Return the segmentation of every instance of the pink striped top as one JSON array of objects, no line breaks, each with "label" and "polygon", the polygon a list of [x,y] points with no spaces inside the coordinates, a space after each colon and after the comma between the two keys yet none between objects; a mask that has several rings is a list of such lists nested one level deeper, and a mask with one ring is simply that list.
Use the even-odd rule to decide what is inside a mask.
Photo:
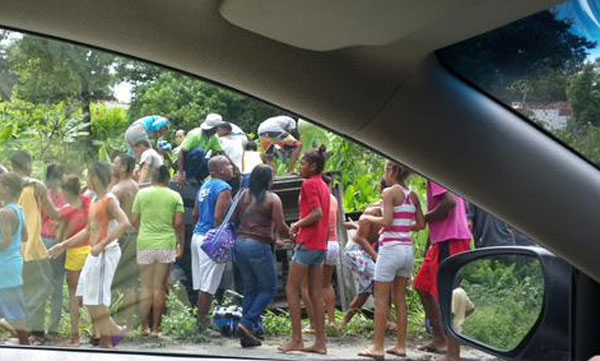
[{"label": "pink striped top", "polygon": [[403,190],[405,197],[403,204],[394,207],[393,222],[392,226],[384,227],[381,232],[379,239],[380,246],[385,245],[383,244],[394,242],[408,244],[412,244],[413,241],[412,236],[412,228],[415,221],[416,209],[409,195],[410,195],[411,191],[403,188]]}]

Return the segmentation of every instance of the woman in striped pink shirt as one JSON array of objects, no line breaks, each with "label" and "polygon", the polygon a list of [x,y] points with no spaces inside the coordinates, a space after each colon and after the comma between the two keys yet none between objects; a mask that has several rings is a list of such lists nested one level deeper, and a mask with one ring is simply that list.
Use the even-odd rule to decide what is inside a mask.
[{"label": "woman in striped pink shirt", "polygon": [[414,261],[412,232],[425,228],[425,221],[418,196],[406,186],[406,181],[410,174],[410,170],[404,166],[393,162],[388,162],[385,169],[385,182],[389,185],[383,192],[383,215],[379,217],[366,215],[360,218],[383,227],[380,233],[378,255],[376,261],[374,281],[375,309],[375,331],[373,348],[365,350],[358,355],[373,358],[379,360],[384,358],[384,341],[391,297],[396,307],[397,317],[397,341],[395,346],[385,352],[394,355],[404,357],[406,353],[407,315],[405,297],[407,285],[412,273]]}]

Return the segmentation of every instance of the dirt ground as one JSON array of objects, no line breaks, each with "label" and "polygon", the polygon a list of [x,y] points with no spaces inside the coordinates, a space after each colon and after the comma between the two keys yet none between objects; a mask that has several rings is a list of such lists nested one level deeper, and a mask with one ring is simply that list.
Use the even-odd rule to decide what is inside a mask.
[{"label": "dirt ground", "polygon": [[[182,343],[163,338],[148,338],[137,340],[125,341],[119,346],[120,350],[155,352],[163,353],[168,352],[198,355],[211,355],[267,359],[294,360],[366,360],[370,359],[357,356],[358,352],[370,346],[370,340],[364,337],[350,337],[328,338],[328,355],[319,355],[296,352],[284,354],[277,351],[277,347],[287,339],[283,337],[266,338],[262,347],[250,349],[242,349],[237,338],[226,338],[214,335],[209,342],[200,344]],[[406,358],[386,355],[387,360],[399,360],[442,361],[444,356],[435,354],[423,352],[416,349],[416,345],[425,343],[425,341],[410,342],[410,347]],[[497,361],[498,359],[492,356],[464,346],[461,353],[462,361]],[[385,345],[391,347],[394,343],[394,339],[390,336]],[[306,336],[305,341],[307,345],[313,340]]]}]

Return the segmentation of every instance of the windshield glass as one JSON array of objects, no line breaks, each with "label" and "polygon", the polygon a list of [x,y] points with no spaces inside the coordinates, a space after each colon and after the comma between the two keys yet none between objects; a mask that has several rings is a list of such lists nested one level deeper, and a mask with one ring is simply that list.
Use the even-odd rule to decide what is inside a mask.
[{"label": "windshield glass", "polygon": [[600,69],[598,41],[600,37],[600,5],[597,1],[583,0],[572,0],[515,22],[498,29],[440,50],[439,54],[442,61],[459,74],[497,99],[522,114],[595,163],[600,162],[600,95],[598,82]]},{"label": "windshield glass", "polygon": [[[457,344],[422,344],[429,333],[443,339],[437,301],[437,268],[445,257],[477,247],[535,244],[528,237],[459,196],[364,147],[277,107],[185,74],[81,46],[10,31],[0,33],[0,344],[133,350],[267,358],[299,358],[304,344],[307,352],[327,353],[332,358],[379,357],[385,351],[372,348],[375,336],[397,346],[390,353],[426,359]],[[456,290],[464,305],[476,303],[475,321],[465,323],[467,332],[512,346],[528,333],[528,324],[514,324],[513,317],[534,321],[540,314],[523,295],[529,288],[506,286],[519,284],[514,266],[501,262],[480,267],[465,290]],[[497,312],[478,284],[504,296],[503,305],[520,313]],[[565,66],[574,75],[582,66],[588,45],[584,40],[574,55],[581,63]],[[396,307],[375,322],[374,304],[389,304],[393,298]],[[459,306],[457,328],[474,310]],[[372,297],[375,279],[385,285],[376,302]],[[465,348],[463,358],[484,358],[483,353]],[[428,316],[420,299],[433,308]],[[495,281],[514,277],[512,284]]]}]

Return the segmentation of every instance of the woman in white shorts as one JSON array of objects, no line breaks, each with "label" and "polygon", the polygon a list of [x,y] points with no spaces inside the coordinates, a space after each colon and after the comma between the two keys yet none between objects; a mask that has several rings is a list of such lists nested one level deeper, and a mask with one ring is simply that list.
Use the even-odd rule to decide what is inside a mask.
[{"label": "woman in white shorts", "polygon": [[410,173],[407,168],[396,163],[388,162],[385,171],[385,181],[389,186],[383,192],[383,212],[382,217],[364,215],[360,219],[383,226],[379,239],[378,257],[376,261],[374,278],[375,306],[375,325],[374,346],[361,352],[359,356],[371,357],[378,359],[383,358],[385,335],[389,310],[391,292],[397,313],[397,339],[395,347],[385,351],[390,354],[402,357],[406,356],[407,314],[405,296],[408,282],[411,276],[414,262],[412,232],[424,228],[425,222],[418,197],[406,187],[405,183]]},{"label": "woman in white shorts", "polygon": [[111,303],[111,287],[114,276],[121,254],[118,240],[130,226],[129,220],[121,208],[115,195],[107,192],[111,177],[111,169],[108,164],[96,162],[88,168],[88,186],[96,195],[89,208],[87,227],[75,235],[51,248],[48,253],[51,258],[55,258],[68,248],[82,247],[88,240],[92,249],[82,269],[76,291],[76,296],[81,297],[91,316],[95,327],[100,336],[99,346],[105,348],[112,348],[124,337],[124,330],[116,324],[110,316],[109,307]]},{"label": "woman in white shorts", "polygon": [[[142,331],[144,335],[149,335],[151,331],[153,336],[160,336],[160,326],[165,304],[167,279],[171,264],[183,255],[184,243],[184,210],[182,196],[168,187],[170,177],[169,170],[166,165],[161,165],[152,175],[152,186],[141,190],[136,195],[132,209],[132,224],[139,229],[137,241],[137,262],[141,270],[141,287]],[[149,322],[151,307],[153,311],[151,330]]]}]

